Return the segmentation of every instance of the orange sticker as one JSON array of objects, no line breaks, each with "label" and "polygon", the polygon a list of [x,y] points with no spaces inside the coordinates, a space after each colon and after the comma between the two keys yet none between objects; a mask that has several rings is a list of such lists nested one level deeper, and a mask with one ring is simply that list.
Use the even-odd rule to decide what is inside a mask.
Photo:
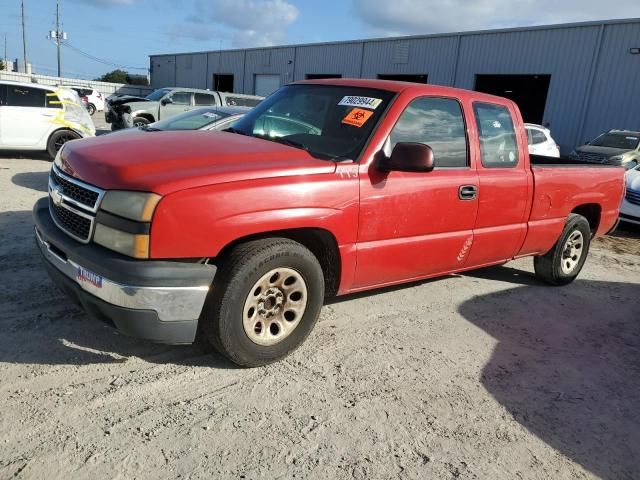
[{"label": "orange sticker", "polygon": [[354,108],[343,118],[342,123],[360,128],[362,127],[373,114],[374,112],[358,108]]}]

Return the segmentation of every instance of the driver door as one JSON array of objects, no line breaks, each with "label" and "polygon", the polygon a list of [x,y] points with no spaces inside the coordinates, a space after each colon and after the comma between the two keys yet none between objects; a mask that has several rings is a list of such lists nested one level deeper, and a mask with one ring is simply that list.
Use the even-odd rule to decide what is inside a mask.
[{"label": "driver door", "polygon": [[458,101],[452,98],[422,97],[410,102],[391,132],[385,154],[389,156],[398,142],[417,142],[429,145],[433,149],[435,168],[432,172],[380,172],[374,163],[360,177],[360,192],[361,196],[357,251],[357,264],[354,285],[355,289],[387,285],[463,269],[473,240],[473,230],[478,209],[478,176],[471,164],[463,112]]},{"label": "driver door", "polygon": [[191,92],[173,91],[161,99],[159,111],[159,119],[164,119],[182,113],[191,109],[193,104],[193,95]]}]

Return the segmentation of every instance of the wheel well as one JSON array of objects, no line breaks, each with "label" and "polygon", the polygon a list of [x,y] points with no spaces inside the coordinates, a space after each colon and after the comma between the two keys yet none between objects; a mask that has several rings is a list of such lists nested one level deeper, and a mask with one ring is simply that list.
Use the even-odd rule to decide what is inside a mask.
[{"label": "wheel well", "polygon": [[145,113],[141,113],[133,116],[133,118],[140,117],[144,118],[148,120],[152,123],[155,121],[153,116],[150,114]]},{"label": "wheel well", "polygon": [[70,128],[64,127],[60,128],[59,128],[50,133],[49,137],[47,139],[47,143],[46,141],[47,146],[48,146],[51,139],[56,133],[63,131],[69,131],[79,135],[76,131]]},{"label": "wheel well", "polygon": [[589,223],[592,234],[596,232],[598,228],[600,222],[601,214],[601,206],[597,204],[586,204],[576,207],[571,213],[578,214],[586,218]]},{"label": "wheel well", "polygon": [[218,258],[225,256],[229,251],[238,245],[253,240],[268,238],[286,238],[298,242],[310,250],[318,260],[324,273],[325,283],[325,295],[328,297],[337,295],[341,273],[341,261],[337,243],[335,238],[332,233],[326,230],[317,228],[303,228],[296,229],[273,231],[252,235],[238,239],[223,248],[219,254]]}]

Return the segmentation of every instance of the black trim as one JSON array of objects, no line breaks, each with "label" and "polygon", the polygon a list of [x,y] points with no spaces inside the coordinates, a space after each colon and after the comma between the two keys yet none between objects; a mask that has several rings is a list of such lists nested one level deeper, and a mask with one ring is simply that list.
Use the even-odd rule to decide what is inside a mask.
[{"label": "black trim", "polygon": [[610,168],[623,168],[619,165],[615,165],[604,163],[600,163],[590,162],[571,157],[562,156],[561,158],[530,154],[530,163],[533,167],[537,166],[554,167],[587,167]]},{"label": "black trim", "polygon": [[95,273],[118,283],[135,286],[188,287],[211,285],[216,272],[216,265],[195,263],[186,261],[136,260],[92,243],[88,244],[83,244],[73,239],[54,224],[48,210],[48,197],[39,200],[34,206],[33,213],[34,222],[42,238],[64,254],[71,260]]},{"label": "black trim", "polygon": [[622,213],[619,214],[619,215],[621,219],[629,220],[637,222],[640,222],[640,217],[636,217]]},{"label": "black trim", "polygon": [[137,222],[100,210],[96,216],[96,222],[114,229],[133,234],[150,234],[150,223]]},{"label": "black trim", "polygon": [[159,343],[172,344],[189,344],[194,342],[197,330],[198,320],[191,320],[166,322],[159,319],[156,312],[149,310],[138,310],[112,305],[86,292],[47,261],[44,261],[47,271],[53,282],[77,304],[85,310],[91,318],[103,322],[125,334],[134,337]]}]

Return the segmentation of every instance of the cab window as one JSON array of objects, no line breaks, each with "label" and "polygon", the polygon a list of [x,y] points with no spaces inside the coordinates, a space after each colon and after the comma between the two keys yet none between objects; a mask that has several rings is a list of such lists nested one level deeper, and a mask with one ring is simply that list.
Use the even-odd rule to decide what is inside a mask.
[{"label": "cab window", "polygon": [[390,135],[390,151],[398,142],[413,142],[427,144],[433,151],[436,167],[468,167],[467,142],[464,121],[460,105],[455,99],[423,97],[412,101],[399,118]]},{"label": "cab window", "polygon": [[191,105],[191,100],[192,94],[189,92],[174,92],[169,98],[172,102],[173,104],[178,105]]},{"label": "cab window", "polygon": [[474,103],[474,111],[477,125],[480,144],[481,158],[483,166],[490,168],[514,168],[518,163],[518,148],[515,129],[513,120],[509,111],[505,106],[495,104],[483,103]]}]

